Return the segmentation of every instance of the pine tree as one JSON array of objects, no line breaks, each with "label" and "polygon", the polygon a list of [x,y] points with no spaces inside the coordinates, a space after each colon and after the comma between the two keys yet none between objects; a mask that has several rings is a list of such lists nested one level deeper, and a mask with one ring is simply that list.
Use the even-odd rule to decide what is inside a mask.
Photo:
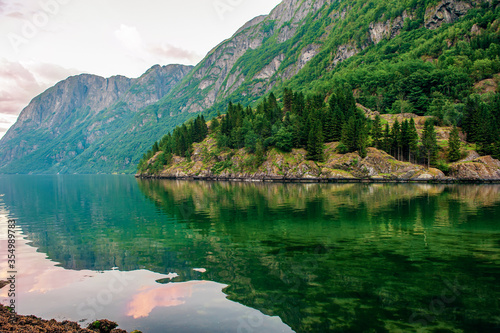
[{"label": "pine tree", "polygon": [[390,125],[387,123],[385,127],[385,129],[383,133],[383,137],[382,148],[386,153],[390,154],[391,146],[391,136]]},{"label": "pine tree", "polygon": [[356,116],[352,116],[344,126],[342,133],[342,143],[346,148],[348,152],[353,152],[358,151],[362,158],[366,157],[367,137],[366,120],[363,115],[358,113]]},{"label": "pine tree", "polygon": [[408,128],[409,148],[408,159],[411,163],[411,155],[415,156],[418,152],[418,148],[419,138],[415,123],[413,118],[411,118],[409,124]]},{"label": "pine tree", "polygon": [[373,142],[373,146],[378,149],[381,149],[382,147],[383,136],[380,116],[377,114],[374,120],[372,127],[371,133]]},{"label": "pine tree", "polygon": [[334,112],[330,109],[328,109],[325,117],[325,121],[323,123],[323,131],[325,139],[325,142],[331,142],[335,141],[335,117]]},{"label": "pine tree", "polygon": [[291,89],[285,88],[283,94],[284,106],[284,110],[282,110],[286,113],[287,112],[292,112],[293,100],[293,93]]},{"label": "pine tree", "polygon": [[453,162],[457,161],[461,158],[460,149],[461,145],[458,128],[454,126],[450,133],[450,135],[448,145],[448,156],[449,160]]},{"label": "pine tree", "polygon": [[292,113],[297,114],[295,115],[301,116],[303,115],[303,111],[305,107],[305,99],[303,94],[301,93],[294,93],[292,108]]},{"label": "pine tree", "polygon": [[426,157],[427,161],[427,166],[430,167],[431,163],[434,163],[435,161],[438,149],[436,133],[434,127],[434,123],[432,119],[427,119],[424,125],[423,137],[422,138],[423,151]]},{"label": "pine tree", "polygon": [[160,151],[159,145],[158,142],[155,142],[153,146],[153,154],[155,154],[159,151]]},{"label": "pine tree", "polygon": [[399,158],[403,160],[408,156],[409,156],[410,144],[409,129],[409,125],[408,120],[404,119],[401,125],[400,144],[401,149],[401,153]]},{"label": "pine tree", "polygon": [[218,118],[213,118],[211,124],[210,129],[213,134],[218,129],[220,124]]},{"label": "pine tree", "polygon": [[308,139],[307,150],[308,151],[307,158],[311,160],[320,162],[323,161],[323,147],[324,141],[321,124],[319,120],[316,120],[313,124],[309,133]]},{"label": "pine tree", "polygon": [[339,106],[335,104],[333,111],[332,136],[332,140],[335,141],[340,141],[342,137],[342,130],[346,121],[342,112]]},{"label": "pine tree", "polygon": [[342,131],[342,136],[341,140],[342,144],[346,147],[348,152],[354,152],[356,149],[356,144],[355,140],[356,132],[356,121],[355,117],[350,117],[346,123],[344,125]]},{"label": "pine tree", "polygon": [[397,119],[393,125],[391,133],[391,155],[397,158],[399,157],[400,145],[400,138],[401,134],[400,125]]}]

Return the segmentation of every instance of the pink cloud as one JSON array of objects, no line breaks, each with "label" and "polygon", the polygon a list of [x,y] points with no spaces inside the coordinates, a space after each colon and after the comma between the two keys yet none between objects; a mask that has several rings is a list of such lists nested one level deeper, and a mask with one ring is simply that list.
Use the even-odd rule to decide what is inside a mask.
[{"label": "pink cloud", "polygon": [[27,66],[17,62],[12,62],[5,59],[0,59],[0,113],[14,115],[18,115],[29,103],[32,99],[57,82],[66,78],[71,75],[78,74],[77,70],[64,68],[55,64],[38,63]]},{"label": "pink cloud", "polygon": [[0,0],[0,15],[2,15],[13,18],[24,19],[26,15],[27,14],[32,12],[33,11],[27,9],[26,3],[23,3],[11,1]]},{"label": "pink cloud", "polygon": [[185,304],[188,298],[192,297],[193,291],[193,287],[197,285],[203,285],[207,283],[206,281],[190,281],[192,282],[178,283],[174,283],[149,287],[135,295],[132,300],[128,305],[128,309],[127,316],[133,317],[134,319],[148,317],[153,310],[158,307],[173,307]]},{"label": "pink cloud", "polygon": [[193,51],[188,50],[168,44],[165,44],[156,46],[150,48],[150,52],[156,55],[166,59],[170,59],[187,60],[191,62],[196,62],[200,60],[200,55]]}]

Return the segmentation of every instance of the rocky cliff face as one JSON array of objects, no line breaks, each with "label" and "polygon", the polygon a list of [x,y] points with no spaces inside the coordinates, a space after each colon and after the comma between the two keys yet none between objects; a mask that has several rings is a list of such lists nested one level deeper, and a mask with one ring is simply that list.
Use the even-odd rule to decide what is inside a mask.
[{"label": "rocky cliff face", "polygon": [[[435,29],[439,27],[444,23],[451,23],[455,21],[462,16],[466,14],[469,10],[473,8],[473,3],[465,1],[448,0],[444,0],[436,6],[431,7],[426,10],[426,14],[425,27],[429,29]],[[475,2],[481,2],[480,0]]]},{"label": "rocky cliff face", "polygon": [[[400,34],[407,19],[412,20],[416,19],[416,14],[410,10],[406,10],[394,19],[381,18],[369,24],[366,41],[350,41],[340,44],[333,41],[333,47],[327,43],[331,31],[347,18],[354,20],[356,16],[348,18],[352,8],[347,1],[329,0],[285,0],[267,16],[260,16],[250,21],[241,28],[229,39],[223,42],[212,50],[183,82],[168,95],[168,99],[176,101],[171,106],[183,112],[194,113],[204,111],[223,101],[232,100],[250,102],[269,92],[277,85],[293,77],[321,52],[331,54],[328,70],[332,70],[340,63],[350,58],[369,46],[375,45],[384,39],[391,39]],[[444,0],[437,5],[427,8],[425,26],[429,29],[435,29],[443,23],[454,22],[483,0],[473,2],[467,1]],[[318,23],[317,27],[321,27],[317,33],[318,38],[305,44],[303,35],[308,33],[307,29],[301,29],[306,23],[310,25]],[[275,42],[272,46],[268,43],[269,39]]]},{"label": "rocky cliff face", "polygon": [[117,131],[122,131],[127,119],[131,119],[136,112],[158,101],[191,70],[190,66],[171,65],[163,67],[156,65],[136,80],[120,76],[105,78],[87,74],[71,77],[57,84],[32,100],[30,104],[22,111],[17,121],[0,141],[0,168],[8,166],[15,172],[24,172],[24,170],[37,170],[36,163],[48,168],[58,163],[73,159],[87,150],[97,141]]},{"label": "rocky cliff face", "polygon": [[[246,82],[249,86],[246,90],[253,95],[258,95],[268,92],[273,87],[276,80],[275,74],[281,69],[280,80],[286,80],[293,76],[309,62],[318,52],[319,45],[309,45],[296,51],[300,54],[298,62],[289,64],[285,69],[281,66],[285,55],[281,53],[267,60],[254,74],[248,71],[249,64],[240,60],[252,50],[259,50],[269,38],[274,38],[277,44],[282,44],[295,37],[298,29],[307,17],[315,13],[325,6],[331,4],[335,0],[284,0],[267,16],[260,16],[250,21],[241,28],[229,39],[223,42],[212,50],[183,82],[170,93],[168,98],[174,98],[181,101],[182,111],[192,113],[202,111],[211,107],[217,102],[222,101],[240,88]],[[198,94],[192,94],[194,90]]]}]

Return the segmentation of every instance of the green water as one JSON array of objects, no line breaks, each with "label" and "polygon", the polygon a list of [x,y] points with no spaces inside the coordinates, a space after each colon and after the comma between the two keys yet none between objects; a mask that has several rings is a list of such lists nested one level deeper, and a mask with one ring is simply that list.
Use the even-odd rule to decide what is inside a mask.
[{"label": "green water", "polygon": [[[57,276],[67,276],[66,280],[79,272],[84,272],[77,278],[86,280],[75,289],[88,289],[85,294],[99,293],[114,269],[138,281],[136,293],[115,295],[114,300],[94,313],[117,321],[126,329],[138,328],[146,332],[163,332],[167,326],[181,332],[288,332],[500,332],[500,186],[492,185],[457,186],[353,184],[265,184],[159,181],[144,181],[125,176],[0,176],[0,217],[16,219],[30,247],[45,255],[29,260],[49,262],[58,268]],[[69,295],[59,287],[35,295],[33,286],[27,282],[18,303],[20,310],[46,317],[61,317],[74,320],[91,320],[75,309],[87,296]],[[135,311],[141,295],[148,311]],[[149,294],[140,294],[145,285],[153,291]],[[32,284],[40,287],[44,280],[38,280]],[[190,292],[182,294],[184,286],[189,286]],[[92,272],[102,275],[90,279]]]}]

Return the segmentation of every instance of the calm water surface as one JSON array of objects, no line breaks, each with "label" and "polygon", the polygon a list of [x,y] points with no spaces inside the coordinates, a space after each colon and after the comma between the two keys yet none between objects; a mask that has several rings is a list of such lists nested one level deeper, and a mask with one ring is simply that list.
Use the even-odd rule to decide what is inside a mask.
[{"label": "calm water surface", "polygon": [[[485,186],[256,184],[136,180],[128,176],[0,176],[0,256],[7,257],[7,219],[16,218],[18,226],[17,255],[18,280],[16,301],[19,313],[85,322],[106,317],[118,322],[123,329],[153,332],[500,332],[500,186]],[[6,259],[0,261],[0,279],[7,277]],[[0,291],[0,302],[8,304],[7,290]]]}]

